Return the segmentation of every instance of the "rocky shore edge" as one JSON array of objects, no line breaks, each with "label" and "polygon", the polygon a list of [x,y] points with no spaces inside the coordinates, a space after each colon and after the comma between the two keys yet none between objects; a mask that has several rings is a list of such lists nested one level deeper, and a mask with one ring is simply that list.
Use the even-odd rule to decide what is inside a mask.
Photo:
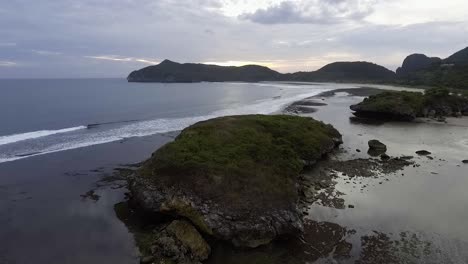
[{"label": "rocky shore edge", "polygon": [[325,155],[331,152],[342,143],[341,134],[331,126],[310,118],[286,115],[248,115],[224,117],[201,122],[184,129],[174,141],[156,151],[129,179],[129,187],[131,194],[131,201],[138,209],[150,214],[164,215],[170,222],[167,226],[154,229],[145,243],[140,244],[141,251],[146,253],[142,259],[142,263],[198,263],[207,259],[211,249],[207,241],[226,241],[237,247],[254,248],[268,244],[281,237],[300,236],[304,230],[303,215],[299,207],[301,184],[299,176],[303,168],[312,166]]}]

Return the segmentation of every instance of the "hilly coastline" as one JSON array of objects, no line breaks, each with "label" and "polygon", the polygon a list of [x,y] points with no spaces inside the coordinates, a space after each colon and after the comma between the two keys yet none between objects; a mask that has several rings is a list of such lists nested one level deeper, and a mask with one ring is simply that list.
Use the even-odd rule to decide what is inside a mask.
[{"label": "hilly coastline", "polygon": [[442,86],[446,87],[462,89],[468,89],[468,47],[457,52],[445,59],[435,57],[431,58],[423,54],[412,54],[406,58],[402,66],[397,71],[397,83],[405,85],[428,86],[433,86],[438,87]]},{"label": "hilly coastline", "polygon": [[188,63],[184,64],[179,63],[168,60],[165,60],[157,65],[148,67],[132,72],[127,78],[129,82],[161,82],[172,83],[172,82],[181,83],[204,82],[202,81],[213,82],[242,81],[243,82],[273,81],[281,80],[282,74],[263,66],[254,65],[250,65],[238,67],[229,66],[229,67],[214,65]]},{"label": "hilly coastline", "polygon": [[468,89],[468,47],[457,52],[445,59],[418,54],[409,55],[398,69],[394,72],[382,66],[369,62],[362,61],[354,62],[336,62],[326,65],[318,70],[310,72],[300,72],[283,74],[263,66],[255,65],[249,65],[238,67],[188,63],[183,64],[166,60],[157,65],[147,67],[131,72],[127,78],[128,82],[151,82],[174,83],[213,82],[227,82],[231,81],[246,82],[277,81],[337,82],[381,83],[420,86],[443,86],[451,88]]}]

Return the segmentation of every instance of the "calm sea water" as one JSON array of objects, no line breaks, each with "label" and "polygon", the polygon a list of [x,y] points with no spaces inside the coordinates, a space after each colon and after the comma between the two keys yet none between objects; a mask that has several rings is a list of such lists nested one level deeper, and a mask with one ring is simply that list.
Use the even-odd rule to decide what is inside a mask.
[{"label": "calm sea water", "polygon": [[90,146],[134,137],[138,137],[180,130],[196,122],[220,116],[243,114],[270,114],[280,110],[289,103],[340,86],[331,84],[299,85],[280,83],[206,83],[186,84],[128,83],[123,79],[83,79],[79,80],[0,80],[0,163],[48,153]]},{"label": "calm sea water", "polygon": [[[127,199],[124,181],[106,181],[117,172],[114,168],[127,168],[125,164],[133,164],[147,159],[153,151],[172,140],[177,133],[166,133],[182,129],[197,121],[224,115],[278,112],[291,102],[331,89],[358,87],[351,84],[221,83],[179,84],[136,84],[117,79],[102,80],[0,80],[0,264],[13,263],[21,264],[40,263],[98,264],[102,263],[139,264],[139,253],[130,229],[120,220],[126,217],[119,212],[118,205]],[[324,98],[327,105],[309,116],[334,125],[343,135],[344,143],[342,149],[349,158],[369,158],[365,152],[368,140],[377,138],[385,143],[391,156],[414,155],[416,150],[426,149],[432,152],[433,160],[426,157],[414,157],[417,167],[410,166],[398,173],[377,178],[337,179],[337,195],[356,207],[340,210],[315,204],[308,210],[311,220],[329,222],[345,227],[350,231],[345,239],[352,244],[351,258],[338,261],[327,255],[315,263],[353,263],[375,252],[386,257],[385,261],[366,261],[362,263],[468,263],[468,234],[465,223],[468,218],[466,168],[462,163],[468,148],[466,126],[417,123],[392,123],[376,126],[350,122],[349,106],[363,99],[339,93],[334,98]],[[213,247],[212,259],[207,263],[254,263],[261,251],[246,252]],[[267,247],[263,254],[276,263],[284,263],[278,256],[290,257],[288,248]],[[375,238],[376,234],[383,234],[385,238],[368,244],[364,238]],[[83,195],[94,190],[99,199],[95,200]]]},{"label": "calm sea water", "polygon": [[[126,189],[122,182],[101,182],[108,176],[114,175],[114,168],[145,160],[158,148],[170,141],[175,133],[167,132],[180,130],[198,121],[225,115],[261,113],[265,114],[277,112],[291,102],[340,86],[331,84],[317,85],[299,85],[272,83],[256,83],[143,84],[129,83],[122,79],[95,80],[0,80],[0,263],[67,263],[74,264],[90,263],[139,264],[139,254],[132,235],[116,215],[115,206],[125,200]],[[99,197],[98,202],[82,196],[92,189]]]}]

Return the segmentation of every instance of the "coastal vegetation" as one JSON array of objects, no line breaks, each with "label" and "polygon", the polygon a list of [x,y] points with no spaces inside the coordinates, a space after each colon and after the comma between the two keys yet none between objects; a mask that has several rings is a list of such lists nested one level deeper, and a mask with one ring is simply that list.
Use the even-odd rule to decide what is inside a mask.
[{"label": "coastal vegetation", "polygon": [[187,63],[183,64],[167,60],[165,60],[157,65],[147,67],[137,71],[132,72],[127,79],[130,82],[153,82],[174,83],[213,82],[221,82],[238,81],[247,82],[270,81],[277,81],[281,79],[281,74],[266,67],[255,65],[249,65],[238,67],[232,66],[228,67],[213,65]]},{"label": "coastal vegetation", "polygon": [[450,93],[449,89],[441,88],[433,88],[425,91],[424,94],[418,92],[398,91],[385,92],[365,98],[361,103],[349,107],[354,111],[354,115],[360,117],[365,117],[394,120],[411,121],[418,117],[440,117],[468,115],[468,97],[463,95]]},{"label": "coastal vegetation", "polygon": [[301,72],[285,75],[283,78],[287,80],[319,82],[352,82],[371,83],[369,82],[382,83],[394,81],[396,76],[395,73],[382,66],[368,62],[334,62],[323,67],[316,71],[310,72]]},{"label": "coastal vegetation", "polygon": [[[205,236],[230,242],[236,246],[252,248],[269,243],[279,236],[299,234],[303,229],[302,215],[298,208],[300,185],[299,175],[305,166],[311,166],[324,155],[331,151],[342,142],[341,134],[331,126],[307,117],[280,115],[249,115],[222,117],[198,123],[183,130],[175,140],[156,151],[149,160],[145,162],[130,181],[130,188],[134,202],[146,211],[165,214],[185,219]],[[184,223],[185,229],[191,229]]]},{"label": "coastal vegetation", "polygon": [[336,62],[328,64],[316,71],[291,73],[283,74],[265,67],[256,65],[248,65],[240,67],[227,67],[212,65],[187,63],[182,64],[166,60],[157,65],[151,66],[132,72],[126,79],[130,82],[162,82],[166,83],[181,82],[216,82],[239,81],[244,82],[277,81],[332,82],[347,82],[392,84],[425,87],[441,87],[468,90],[468,48],[459,51],[445,59],[434,57],[429,57],[423,54],[411,54],[403,62],[402,66],[397,69],[396,73],[382,66],[373,63],[361,61],[355,62]]}]

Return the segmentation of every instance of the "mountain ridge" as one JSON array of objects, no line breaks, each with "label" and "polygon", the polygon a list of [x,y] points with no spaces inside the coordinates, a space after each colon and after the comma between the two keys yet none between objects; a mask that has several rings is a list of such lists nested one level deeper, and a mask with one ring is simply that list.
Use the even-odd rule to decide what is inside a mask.
[{"label": "mountain ridge", "polygon": [[250,81],[254,82],[265,81],[368,81],[391,80],[395,78],[395,73],[382,66],[373,63],[361,61],[353,62],[336,62],[326,65],[317,71],[289,73],[283,74],[264,66],[255,65],[233,66],[224,66],[195,63],[178,63],[166,59],[157,65],[149,66],[132,72],[126,79],[130,82],[161,82],[165,83],[180,82],[196,82]]},{"label": "mountain ridge", "polygon": [[404,85],[426,86],[437,87],[445,87],[461,89],[468,89],[468,47],[458,51],[444,59],[437,58],[435,57],[431,58],[423,54],[413,54],[405,58],[402,66],[397,71],[397,78],[396,83]]},{"label": "mountain ridge", "polygon": [[444,59],[417,53],[407,56],[400,67],[394,72],[380,65],[371,62],[361,61],[334,62],[326,65],[316,71],[288,73],[281,73],[264,66],[256,65],[234,66],[224,66],[196,63],[180,63],[165,59],[160,64],[150,66],[131,72],[127,78],[128,82],[160,82],[164,83],[221,82],[250,82],[273,81],[297,81],[320,82],[347,82],[380,83],[422,86],[446,86],[452,88],[468,89],[468,47]]}]

